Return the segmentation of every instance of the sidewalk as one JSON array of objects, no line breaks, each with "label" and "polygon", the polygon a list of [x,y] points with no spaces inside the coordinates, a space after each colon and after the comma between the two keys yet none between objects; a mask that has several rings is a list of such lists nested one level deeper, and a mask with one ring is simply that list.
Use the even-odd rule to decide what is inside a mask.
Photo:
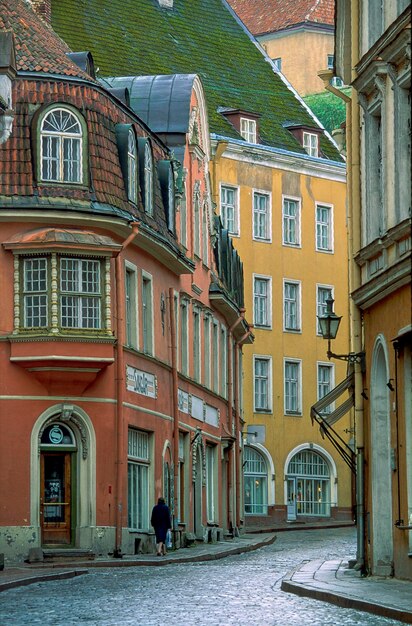
[{"label": "sidewalk", "polygon": [[[342,607],[357,609],[412,624],[412,582],[393,579],[372,577],[363,578],[344,561],[326,561],[319,560],[304,562],[284,578],[280,586],[283,591],[332,603]],[[200,544],[168,553],[164,558],[150,555],[125,556],[121,559],[99,557],[92,561],[25,564],[6,568],[0,572],[0,592],[11,588],[49,580],[65,579],[85,574],[92,568],[151,566],[164,566],[172,564],[215,560],[247,552],[271,545],[276,539],[275,533],[247,533],[237,538],[212,544]]]},{"label": "sidewalk", "polygon": [[316,560],[303,562],[298,568],[290,573],[282,580],[281,587],[283,591],[335,604],[341,607],[361,610],[388,618],[396,619],[405,623],[412,624],[412,582],[399,580],[391,578],[369,577],[362,578],[357,571],[348,568],[348,563],[340,560],[326,561]]}]

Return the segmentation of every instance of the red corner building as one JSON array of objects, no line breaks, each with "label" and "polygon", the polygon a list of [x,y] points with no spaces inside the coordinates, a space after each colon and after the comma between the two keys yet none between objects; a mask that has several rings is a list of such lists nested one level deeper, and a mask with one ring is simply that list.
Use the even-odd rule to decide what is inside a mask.
[{"label": "red corner building", "polygon": [[69,549],[118,556],[153,551],[154,537],[150,522],[151,507],[163,495],[172,510],[175,547],[195,538],[212,542],[241,528],[241,368],[242,344],[254,340],[243,309],[243,270],[239,258],[213,210],[208,167],[209,136],[202,84],[196,75],[97,80],[90,53],[73,53],[23,0],[1,2],[0,35],[0,292],[0,550],[10,562],[28,558],[31,549]]}]

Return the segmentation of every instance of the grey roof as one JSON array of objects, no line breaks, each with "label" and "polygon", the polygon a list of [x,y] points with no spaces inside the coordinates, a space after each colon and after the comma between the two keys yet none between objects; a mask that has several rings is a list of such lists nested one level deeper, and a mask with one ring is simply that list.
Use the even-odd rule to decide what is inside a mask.
[{"label": "grey roof", "polygon": [[116,88],[128,88],[130,95],[130,106],[139,117],[156,133],[187,133],[189,128],[190,108],[190,103],[195,74],[174,74],[169,75],[118,77],[104,78],[102,82]]}]

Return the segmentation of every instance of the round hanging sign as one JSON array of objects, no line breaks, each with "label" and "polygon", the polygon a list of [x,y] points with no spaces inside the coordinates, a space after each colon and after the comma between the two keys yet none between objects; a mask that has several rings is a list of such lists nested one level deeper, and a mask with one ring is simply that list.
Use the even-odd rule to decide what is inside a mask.
[{"label": "round hanging sign", "polygon": [[49,438],[51,443],[54,444],[60,444],[62,441],[64,436],[62,431],[60,427],[56,425],[51,428],[51,429],[49,433]]}]

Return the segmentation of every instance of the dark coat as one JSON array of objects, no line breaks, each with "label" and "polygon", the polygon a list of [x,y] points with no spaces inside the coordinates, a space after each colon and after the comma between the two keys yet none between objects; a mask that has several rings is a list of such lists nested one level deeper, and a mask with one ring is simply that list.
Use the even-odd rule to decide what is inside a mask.
[{"label": "dark coat", "polygon": [[153,507],[151,518],[151,524],[154,528],[156,536],[156,543],[165,542],[167,530],[171,529],[171,519],[169,507],[165,504],[158,504]]}]

